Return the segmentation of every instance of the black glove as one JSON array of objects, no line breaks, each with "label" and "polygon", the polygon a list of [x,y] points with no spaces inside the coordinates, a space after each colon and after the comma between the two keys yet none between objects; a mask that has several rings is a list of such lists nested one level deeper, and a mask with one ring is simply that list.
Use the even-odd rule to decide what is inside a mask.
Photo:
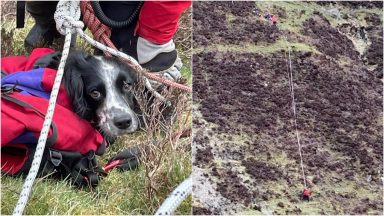
[{"label": "black glove", "polygon": [[111,169],[116,168],[121,171],[127,171],[132,170],[138,167],[140,153],[138,148],[137,147],[133,147],[124,150],[115,156],[110,159],[109,160],[106,166],[104,167],[105,171],[107,171]]},{"label": "black glove", "polygon": [[36,60],[33,66],[34,69],[41,68],[49,68],[57,70],[60,62],[61,56],[62,55],[61,52],[57,51],[57,52],[50,53],[46,55],[45,55],[40,58]]}]

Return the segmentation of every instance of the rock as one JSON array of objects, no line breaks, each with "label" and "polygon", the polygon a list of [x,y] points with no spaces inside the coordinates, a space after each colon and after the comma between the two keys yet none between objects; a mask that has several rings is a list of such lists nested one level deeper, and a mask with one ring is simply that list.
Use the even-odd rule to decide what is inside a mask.
[{"label": "rock", "polygon": [[257,205],[256,205],[252,207],[254,208],[253,209],[257,211],[261,211],[261,206]]},{"label": "rock", "polygon": [[340,19],[341,17],[342,16],[340,11],[336,8],[333,8],[327,11],[329,15],[333,17],[334,18]]}]

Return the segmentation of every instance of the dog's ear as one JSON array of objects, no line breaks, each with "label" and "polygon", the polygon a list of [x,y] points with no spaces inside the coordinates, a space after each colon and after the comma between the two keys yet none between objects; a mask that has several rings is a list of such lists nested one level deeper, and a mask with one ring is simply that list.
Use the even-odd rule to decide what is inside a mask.
[{"label": "dog's ear", "polygon": [[88,55],[86,53],[78,51],[74,51],[69,55],[65,66],[64,73],[64,86],[72,102],[72,105],[75,113],[77,113],[81,118],[89,120],[91,117],[90,109],[85,97],[84,92],[84,85],[82,75],[82,68],[86,67],[87,61],[86,59]]}]

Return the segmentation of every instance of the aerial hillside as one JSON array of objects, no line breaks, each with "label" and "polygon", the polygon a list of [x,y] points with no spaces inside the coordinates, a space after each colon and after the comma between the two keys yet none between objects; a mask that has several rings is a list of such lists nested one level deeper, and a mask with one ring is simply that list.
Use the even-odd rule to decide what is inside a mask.
[{"label": "aerial hillside", "polygon": [[[193,16],[194,44],[193,68],[194,136],[193,140],[194,214],[382,214],[383,127],[382,96],[383,85],[382,2],[323,2],[234,2],[194,2]],[[309,202],[302,201],[303,182],[297,139],[295,130],[289,79],[289,59],[288,46],[292,49],[291,58],[298,127],[301,141],[305,178],[312,193]],[[263,18],[267,12],[278,17],[276,25]]]}]

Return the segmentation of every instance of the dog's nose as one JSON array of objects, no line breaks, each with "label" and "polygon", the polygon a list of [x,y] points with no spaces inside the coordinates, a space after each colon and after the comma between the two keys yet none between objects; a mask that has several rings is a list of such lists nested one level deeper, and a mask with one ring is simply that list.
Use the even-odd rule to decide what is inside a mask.
[{"label": "dog's nose", "polygon": [[125,116],[123,117],[118,117],[114,119],[114,123],[117,128],[122,129],[126,129],[130,127],[132,123],[132,118],[129,116]]}]

